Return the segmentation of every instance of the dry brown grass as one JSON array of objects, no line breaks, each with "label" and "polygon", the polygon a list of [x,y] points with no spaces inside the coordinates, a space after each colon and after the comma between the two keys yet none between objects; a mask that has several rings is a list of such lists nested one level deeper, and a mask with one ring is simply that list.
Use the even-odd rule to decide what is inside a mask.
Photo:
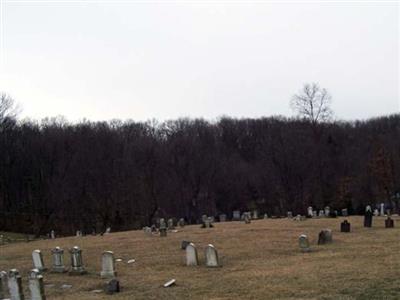
[{"label": "dry brown grass", "polygon": [[[201,229],[197,226],[187,226],[176,233],[169,233],[165,239],[157,236],[148,237],[141,231],[114,233],[107,236],[89,236],[81,238],[75,237],[6,245],[0,247],[0,269],[18,268],[23,275],[24,286],[27,286],[26,274],[32,265],[31,252],[35,249],[41,249],[47,266],[51,265],[50,249],[57,246],[67,249],[77,244],[83,251],[84,262],[89,274],[77,277],[60,274],[45,273],[45,284],[56,284],[45,291],[49,299],[129,299],[264,299],[400,299],[400,217],[395,217],[395,229],[384,229],[384,218],[374,218],[373,228],[362,228],[362,217],[349,217],[352,227],[352,233],[339,233],[339,223],[344,219],[311,219],[301,222],[284,219],[257,220],[249,224],[238,222],[216,223],[213,229]],[[105,281],[99,278],[101,251],[113,250],[116,258],[123,258],[124,262],[117,263],[117,270],[122,289],[121,293],[111,296],[103,294],[96,294],[90,291],[101,288]],[[193,241],[198,247],[201,266],[195,267],[184,266],[185,251],[180,250],[180,242],[185,239]],[[217,248],[224,267],[211,269],[204,267],[204,247],[210,242]],[[316,245],[318,233],[322,228],[332,228],[334,244],[320,246]],[[298,246],[298,236],[303,233],[309,235],[313,251],[309,253],[300,253]],[[172,278],[177,280],[176,286],[169,288],[162,288],[163,283]],[[65,283],[71,284],[72,288],[64,290],[58,287]],[[137,260],[134,264],[126,264],[127,260],[133,258]],[[69,263],[69,254],[66,252],[65,261]]]}]

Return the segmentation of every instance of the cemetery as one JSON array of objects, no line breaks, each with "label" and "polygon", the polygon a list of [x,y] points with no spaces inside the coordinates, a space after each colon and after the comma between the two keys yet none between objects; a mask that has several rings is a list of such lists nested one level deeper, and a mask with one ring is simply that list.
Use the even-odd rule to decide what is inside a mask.
[{"label": "cemetery", "polygon": [[175,227],[172,219],[161,219],[158,228],[146,227],[142,230],[114,232],[109,227],[105,235],[85,235],[81,232],[71,237],[56,237],[53,230],[49,238],[27,242],[6,243],[0,246],[0,299],[117,299],[309,299],[399,299],[400,242],[399,216],[375,216],[368,206],[365,216],[354,216],[326,217],[333,213],[323,209],[316,215],[309,209],[312,219],[290,213],[281,218],[260,216],[256,213],[244,212],[240,217],[238,212],[215,218],[203,215],[202,225],[185,225],[183,220],[177,218],[179,226]]}]

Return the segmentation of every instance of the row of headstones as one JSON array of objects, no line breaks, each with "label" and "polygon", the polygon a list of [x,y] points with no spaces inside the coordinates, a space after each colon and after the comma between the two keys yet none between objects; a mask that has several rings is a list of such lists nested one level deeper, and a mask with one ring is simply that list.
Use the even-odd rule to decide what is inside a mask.
[{"label": "row of headstones", "polygon": [[[326,244],[328,243],[332,243],[333,241],[332,229],[324,229],[318,233],[318,245]],[[302,252],[310,252],[311,250],[310,243],[307,235],[303,234],[299,236],[299,245]]]},{"label": "row of headstones", "polygon": [[[57,273],[64,273],[68,271],[70,275],[82,275],[87,273],[84,266],[83,262],[82,251],[78,246],[74,246],[73,248],[69,250],[71,257],[71,267],[69,271],[67,269],[64,264],[64,251],[61,247],[57,247],[51,250],[53,263],[51,271]],[[104,251],[102,254],[102,270],[100,274],[102,278],[111,278],[116,276],[115,265],[114,253],[111,251]],[[44,264],[42,252],[39,250],[34,250],[32,253],[34,268],[42,272],[47,270]]]},{"label": "row of headstones", "polygon": [[[43,279],[42,272],[46,271],[47,269],[44,264],[42,252],[39,250],[34,250],[32,253],[34,268],[29,273],[29,288],[31,292],[31,299],[36,300],[40,300],[45,299]],[[7,283],[10,296],[12,300],[24,299],[21,277],[16,269],[11,269],[8,274],[4,271],[0,272],[0,299],[5,298],[6,289],[5,288],[5,281]],[[83,265],[82,250],[76,246],[69,250],[71,257],[71,268],[69,271],[69,275],[82,275],[87,273]],[[112,278],[116,277],[115,262],[113,251],[104,251],[102,254],[102,269],[100,273],[101,278]],[[64,273],[68,271],[64,264],[64,250],[57,246],[56,248],[52,249],[53,265],[51,271],[57,273]],[[115,290],[119,292],[119,287]]]},{"label": "row of headstones", "polygon": [[[6,299],[7,295],[7,289],[9,295],[12,300],[23,300],[24,298],[22,283],[22,277],[17,269],[11,269],[8,273],[4,271],[0,271],[0,299]],[[36,269],[32,269],[28,274],[28,284],[31,297],[30,299],[35,300],[45,300],[43,277],[40,272],[40,271]]]},{"label": "row of headstones", "polygon": [[[328,229],[324,229],[319,233],[318,238],[318,243],[319,245],[323,244],[330,243],[333,241],[332,234],[332,230]],[[299,236],[299,245],[301,249],[303,252],[307,252],[311,251],[310,244],[307,235],[303,234]],[[340,225],[340,231],[343,232],[350,232],[351,224],[346,220],[344,220]],[[385,227],[388,228],[394,228],[394,220],[392,219],[388,216],[386,220],[385,221]],[[366,214],[364,221],[364,227],[371,227],[372,225],[372,219],[367,215]]]},{"label": "row of headstones", "polygon": [[[181,248],[186,250],[186,265],[189,266],[198,266],[199,264],[198,254],[197,249],[194,243],[184,241]],[[212,244],[208,244],[206,248],[205,249],[205,265],[208,267],[220,267],[221,265],[219,261],[217,250],[215,248]]]},{"label": "row of headstones", "polygon": [[[49,234],[48,232],[48,238],[53,239],[57,238],[56,237],[56,234],[54,230],[51,230]],[[83,231],[81,230],[77,230],[75,234],[76,237],[81,237],[85,235]],[[111,227],[107,227],[105,231],[101,233],[100,234],[100,235],[109,234],[111,231]],[[92,235],[96,235],[96,232],[94,231],[93,230]]]}]

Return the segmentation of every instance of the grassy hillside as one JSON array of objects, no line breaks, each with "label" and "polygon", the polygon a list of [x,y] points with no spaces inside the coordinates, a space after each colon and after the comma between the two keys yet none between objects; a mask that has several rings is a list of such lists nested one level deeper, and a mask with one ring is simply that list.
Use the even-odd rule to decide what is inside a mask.
[{"label": "grassy hillside", "polygon": [[[257,220],[249,224],[237,222],[216,223],[213,229],[200,229],[198,225],[181,228],[175,233],[168,233],[168,237],[147,236],[141,231],[115,233],[105,236],[90,236],[79,238],[75,237],[5,245],[0,247],[0,271],[18,267],[23,276],[24,288],[27,288],[27,272],[32,266],[31,252],[35,249],[42,249],[46,266],[51,267],[50,249],[59,245],[65,250],[77,244],[83,251],[83,259],[89,274],[77,277],[45,272],[46,293],[48,299],[109,299],[108,294],[91,292],[101,288],[105,281],[99,278],[101,263],[101,252],[105,250],[113,250],[116,258],[122,258],[124,262],[116,262],[117,270],[122,289],[121,293],[112,296],[113,299],[290,299],[400,299],[400,217],[395,217],[395,229],[384,229],[384,218],[374,218],[373,228],[362,228],[363,217],[349,217],[352,227],[352,233],[340,233],[339,224],[344,219],[311,219],[300,222],[284,219]],[[185,267],[185,251],[179,249],[182,240],[191,240],[197,245],[202,266],[194,267]],[[211,269],[204,267],[204,247],[211,242],[219,252],[223,267]],[[334,244],[317,246],[318,232],[324,228],[332,228]],[[313,251],[309,253],[300,253],[298,245],[298,236],[303,233],[309,236]],[[173,278],[177,280],[176,286],[169,288],[161,287],[165,282]],[[61,284],[72,284],[70,289],[61,289]],[[69,255],[66,250],[65,261],[69,265]],[[125,262],[130,259],[137,259],[132,265]]]}]

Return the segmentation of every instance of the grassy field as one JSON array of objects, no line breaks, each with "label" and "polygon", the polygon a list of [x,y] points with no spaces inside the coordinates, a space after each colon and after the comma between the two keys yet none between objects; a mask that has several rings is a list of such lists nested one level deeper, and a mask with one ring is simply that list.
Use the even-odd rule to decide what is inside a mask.
[{"label": "grassy field", "polygon": [[[24,288],[27,288],[27,272],[32,266],[31,252],[35,249],[42,249],[46,266],[51,267],[50,249],[58,245],[66,250],[74,245],[82,247],[84,262],[89,274],[77,277],[60,274],[45,273],[46,292],[47,299],[146,299],[325,299],[400,299],[400,217],[395,217],[395,229],[384,229],[384,217],[374,217],[373,228],[362,228],[363,217],[349,217],[352,227],[352,233],[340,233],[339,224],[344,219],[310,219],[300,222],[284,219],[253,220],[250,225],[239,222],[216,223],[213,229],[200,229],[198,225],[185,227],[174,233],[168,233],[168,237],[147,236],[141,231],[114,233],[104,236],[71,237],[53,240],[46,240],[0,246],[0,271],[18,267],[23,276]],[[99,277],[102,250],[113,250],[116,258],[122,258],[123,262],[116,262],[118,275],[121,285],[121,293],[110,296],[103,293],[95,293],[91,290],[101,289],[105,281]],[[201,265],[197,267],[185,267],[185,251],[180,249],[181,240],[191,240],[197,245]],[[204,263],[204,247],[211,242],[218,250],[223,266],[220,268],[205,268]],[[332,228],[334,244],[317,246],[318,232],[324,228]],[[303,233],[309,236],[313,252],[309,253],[300,253],[298,245],[298,236]],[[161,286],[172,278],[176,278],[176,285],[168,289]],[[59,288],[63,284],[71,284],[72,288],[66,289]],[[65,263],[69,264],[69,253],[65,252]],[[130,259],[137,259],[132,265],[125,262]]]}]

